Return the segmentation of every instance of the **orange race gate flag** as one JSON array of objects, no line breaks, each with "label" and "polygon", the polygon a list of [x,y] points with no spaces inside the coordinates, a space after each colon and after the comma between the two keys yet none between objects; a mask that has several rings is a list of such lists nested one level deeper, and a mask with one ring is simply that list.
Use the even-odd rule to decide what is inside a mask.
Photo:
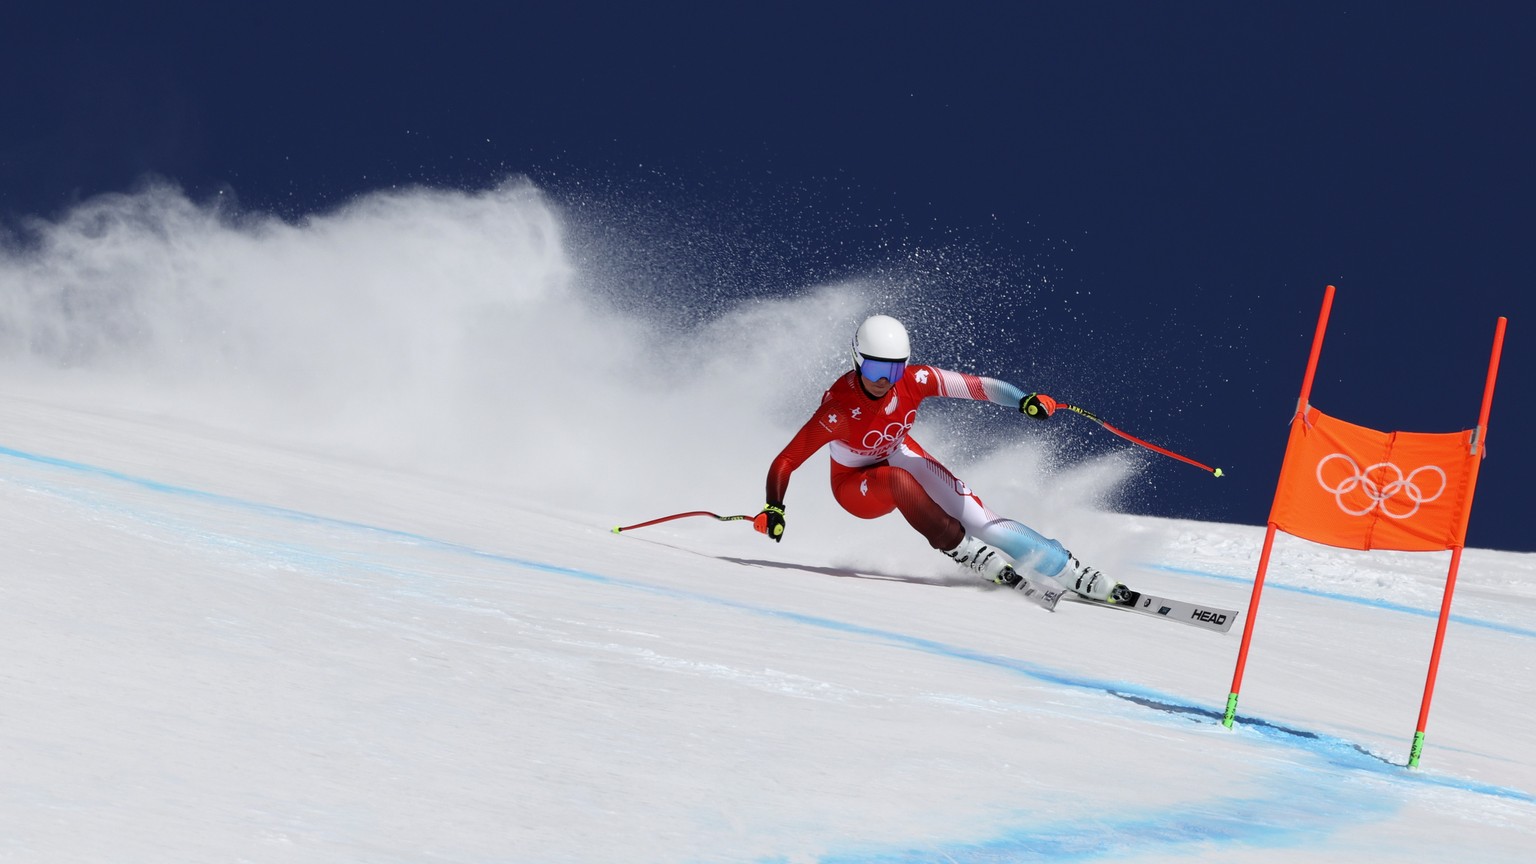
[{"label": "orange race gate flag", "polygon": [[1440,551],[1464,545],[1470,505],[1481,456],[1475,440],[1479,430],[1440,434],[1399,432],[1385,433],[1339,420],[1309,406],[1293,422],[1269,521],[1288,534],[1332,546],[1360,550]]},{"label": "orange race gate flag", "polygon": [[1479,419],[1473,430],[1441,434],[1378,431],[1336,419],[1310,406],[1309,399],[1335,290],[1330,284],[1326,289],[1264,539],[1222,724],[1232,727],[1266,574],[1277,531],[1327,545],[1358,550],[1451,551],[1451,558],[1408,767],[1418,767],[1443,645],[1481,459],[1484,455],[1489,416],[1507,319],[1497,319]]}]

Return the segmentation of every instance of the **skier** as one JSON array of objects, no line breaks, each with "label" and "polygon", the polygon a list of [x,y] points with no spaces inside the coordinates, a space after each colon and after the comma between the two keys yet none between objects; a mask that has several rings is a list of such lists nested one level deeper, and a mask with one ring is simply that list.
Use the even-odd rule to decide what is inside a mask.
[{"label": "skier", "polygon": [[921,365],[908,365],[911,344],[905,327],[891,316],[873,315],[858,327],[853,342],[853,370],[841,376],[825,393],[818,408],[771,464],[767,477],[767,504],[754,520],[754,527],[778,543],[785,529],[785,495],[791,474],[822,446],[831,445],[831,483],[834,496],[843,508],[858,518],[873,519],[897,510],[936,549],[992,582],[1022,589],[1048,608],[1053,606],[1062,586],[1086,597],[1111,603],[1130,599],[1133,592],[1079,561],[1059,543],[1020,523],[994,514],[964,483],[930,455],[909,434],[921,402],[931,396],[989,401],[1017,407],[1028,417],[1046,420],[1058,403],[1045,393],[1026,394],[1008,382]]}]

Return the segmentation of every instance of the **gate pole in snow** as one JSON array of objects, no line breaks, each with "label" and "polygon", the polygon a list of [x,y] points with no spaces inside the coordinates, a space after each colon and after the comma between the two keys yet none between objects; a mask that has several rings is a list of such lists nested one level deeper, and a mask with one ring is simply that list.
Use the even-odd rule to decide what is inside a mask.
[{"label": "gate pole in snow", "polygon": [[[1276,531],[1276,524],[1270,520],[1244,624],[1244,631],[1222,722],[1226,728],[1232,727],[1261,593]],[[1305,416],[1335,291],[1334,285],[1327,285],[1295,414],[1291,422],[1305,422]]]},{"label": "gate pole in snow", "polygon": [[1221,724],[1230,729],[1233,723],[1248,651],[1252,635],[1254,622],[1276,532],[1276,526],[1272,521],[1268,526],[1245,620],[1243,635],[1224,714]]},{"label": "gate pole in snow", "polygon": [[[1452,548],[1452,556],[1442,600],[1420,711],[1408,761],[1408,768],[1418,767],[1422,753],[1427,723],[1462,552],[1461,545]],[[1477,454],[1486,444],[1487,430],[1507,319],[1501,316],[1497,321],[1494,341],[1479,419],[1472,443],[1472,453]],[[1469,519],[1473,489],[1468,489],[1466,509],[1462,516],[1463,527]]]}]

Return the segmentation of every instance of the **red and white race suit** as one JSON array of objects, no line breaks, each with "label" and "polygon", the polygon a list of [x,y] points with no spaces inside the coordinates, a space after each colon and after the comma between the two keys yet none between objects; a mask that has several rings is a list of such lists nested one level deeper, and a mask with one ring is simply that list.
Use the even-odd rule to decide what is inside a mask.
[{"label": "red and white race suit", "polygon": [[968,533],[999,549],[1020,566],[1029,566],[1045,575],[1055,575],[1066,565],[1068,554],[1061,545],[1018,522],[994,514],[968,486],[927,453],[909,434],[922,401],[932,396],[987,401],[1017,407],[1026,394],[1005,381],[914,364],[882,398],[871,397],[860,384],[858,371],[847,372],[826,391],[819,407],[772,463],[767,478],[767,502],[782,506],[791,474],[823,446],[830,445],[832,491],[841,506],[856,517],[872,519],[897,510],[938,550],[952,550]]}]

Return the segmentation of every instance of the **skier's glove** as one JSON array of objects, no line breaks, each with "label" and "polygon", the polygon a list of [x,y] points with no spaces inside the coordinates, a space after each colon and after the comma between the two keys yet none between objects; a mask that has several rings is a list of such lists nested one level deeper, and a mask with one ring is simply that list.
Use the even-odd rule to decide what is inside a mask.
[{"label": "skier's glove", "polygon": [[1035,393],[1022,398],[1020,405],[1020,412],[1032,418],[1043,420],[1049,418],[1059,405],[1052,397],[1042,393]]},{"label": "skier's glove", "polygon": [[784,510],[782,506],[767,504],[763,509],[754,519],[753,524],[755,530],[766,535],[775,542],[780,542],[785,526]]}]

